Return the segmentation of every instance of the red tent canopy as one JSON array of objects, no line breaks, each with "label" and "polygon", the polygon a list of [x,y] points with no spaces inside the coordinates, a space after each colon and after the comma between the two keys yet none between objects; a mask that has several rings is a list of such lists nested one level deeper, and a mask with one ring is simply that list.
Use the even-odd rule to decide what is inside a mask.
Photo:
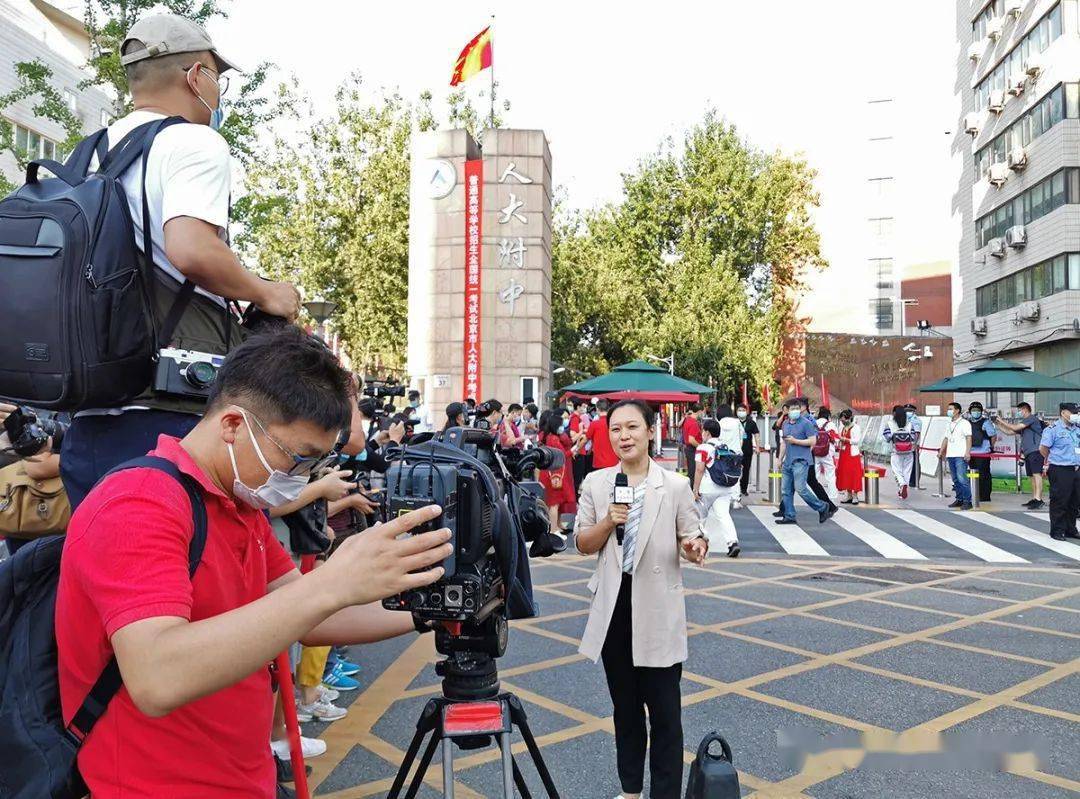
[{"label": "red tent canopy", "polygon": [[635,399],[655,403],[690,403],[699,401],[699,396],[691,393],[674,391],[639,391],[628,390],[597,394],[586,394],[575,392],[567,392],[566,397],[590,399],[591,398],[603,398],[615,402],[628,399]]}]

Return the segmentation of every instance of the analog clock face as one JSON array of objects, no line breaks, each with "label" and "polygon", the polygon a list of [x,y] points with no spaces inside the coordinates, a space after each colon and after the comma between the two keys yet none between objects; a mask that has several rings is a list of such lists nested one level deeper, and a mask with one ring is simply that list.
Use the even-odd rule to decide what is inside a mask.
[{"label": "analog clock face", "polygon": [[450,161],[443,159],[433,159],[428,162],[427,175],[427,189],[429,196],[433,199],[440,199],[448,196],[457,184],[456,168]]}]

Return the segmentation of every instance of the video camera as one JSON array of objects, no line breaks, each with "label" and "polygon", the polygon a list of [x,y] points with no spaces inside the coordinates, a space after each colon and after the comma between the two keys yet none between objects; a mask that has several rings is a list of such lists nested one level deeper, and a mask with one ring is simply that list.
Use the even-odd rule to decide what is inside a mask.
[{"label": "video camera", "polygon": [[406,393],[406,388],[405,386],[389,380],[383,380],[371,379],[365,381],[362,390],[364,395],[372,398],[397,397],[403,397]]},{"label": "video camera", "polygon": [[10,449],[21,458],[27,458],[38,454],[52,438],[53,442],[52,451],[59,452],[66,426],[55,419],[41,419],[30,409],[24,406],[20,406],[2,422],[10,443]]},{"label": "video camera", "polygon": [[440,516],[413,531],[419,533],[442,528],[450,528],[453,553],[441,564],[446,572],[436,583],[382,600],[384,608],[411,612],[417,623],[435,628],[436,650],[449,657],[436,666],[448,695],[473,696],[487,693],[498,682],[493,659],[503,655],[507,645],[507,618],[526,618],[536,614],[527,567],[519,561],[524,556],[524,542],[533,542],[528,555],[542,557],[556,553],[556,544],[549,532],[549,522],[542,484],[522,478],[537,468],[560,468],[563,455],[557,450],[541,447],[522,453],[511,470],[496,449],[491,434],[477,429],[456,427],[437,434],[422,443],[403,447],[391,455],[394,461],[386,473],[387,513],[388,519],[436,503],[443,509]]}]

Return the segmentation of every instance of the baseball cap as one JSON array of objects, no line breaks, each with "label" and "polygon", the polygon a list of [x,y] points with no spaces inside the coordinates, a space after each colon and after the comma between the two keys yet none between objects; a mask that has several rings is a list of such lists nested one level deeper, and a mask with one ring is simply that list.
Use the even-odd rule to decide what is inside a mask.
[{"label": "baseball cap", "polygon": [[458,402],[452,402],[446,408],[446,414],[448,418],[452,419],[458,415],[467,413],[467,407],[464,403]]},{"label": "baseball cap", "polygon": [[222,72],[231,69],[241,71],[235,64],[221,55],[202,26],[192,20],[174,14],[155,14],[143,18],[136,22],[128,32],[121,46],[122,54],[130,41],[136,41],[141,43],[145,49],[139,49],[134,52],[121,56],[121,63],[126,65],[142,60],[181,53],[210,51],[214,56]]}]

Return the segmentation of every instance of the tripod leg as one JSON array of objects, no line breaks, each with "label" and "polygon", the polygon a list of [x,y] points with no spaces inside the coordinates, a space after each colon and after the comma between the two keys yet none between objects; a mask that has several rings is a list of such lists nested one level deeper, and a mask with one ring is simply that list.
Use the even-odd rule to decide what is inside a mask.
[{"label": "tripod leg", "polygon": [[433,732],[413,778],[404,799],[415,799],[423,779],[432,759],[439,740],[437,732]]},{"label": "tripod leg", "polygon": [[[399,769],[387,799],[397,799],[411,768],[423,739],[428,732],[434,730],[439,717],[437,704],[433,701],[429,701],[416,724],[417,728],[406,754]],[[426,751],[424,760],[418,770],[421,780],[431,758],[431,753]],[[432,749],[437,736],[433,735],[433,739],[428,749]],[[410,796],[415,796],[415,790],[410,786]]]},{"label": "tripod leg", "polygon": [[513,763],[511,749],[511,734],[508,732],[498,735],[499,746],[501,750],[502,760],[503,793],[505,799],[514,799],[513,784],[513,779],[517,774],[516,763]]},{"label": "tripod leg", "polygon": [[449,738],[443,738],[443,783],[444,799],[454,799],[453,753],[453,741]]},{"label": "tripod leg", "polygon": [[512,759],[513,776],[514,780],[522,799],[532,799],[531,794],[525,782],[522,774],[518,766],[516,759]]},{"label": "tripod leg", "polygon": [[559,795],[539,748],[528,724],[525,710],[516,696],[510,695],[508,699],[512,723],[518,727],[550,799],[559,799]]}]

